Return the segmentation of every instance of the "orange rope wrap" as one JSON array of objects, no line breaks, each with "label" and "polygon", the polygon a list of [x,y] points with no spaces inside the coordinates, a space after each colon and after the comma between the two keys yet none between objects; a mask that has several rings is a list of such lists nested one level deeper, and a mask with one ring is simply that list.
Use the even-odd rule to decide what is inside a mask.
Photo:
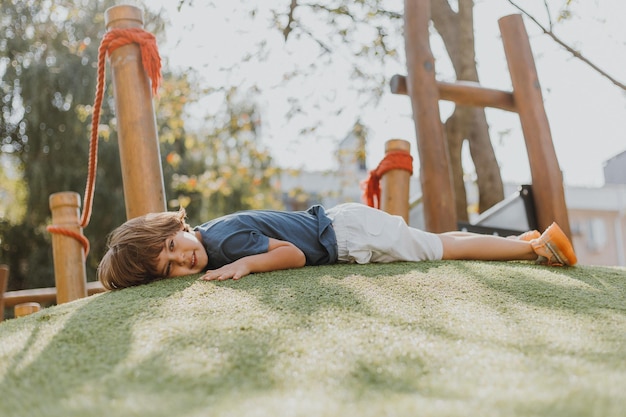
[{"label": "orange rope wrap", "polygon": [[[102,103],[105,89],[105,72],[106,56],[111,54],[118,48],[136,42],[140,47],[143,67],[152,83],[152,93],[156,96],[161,80],[161,61],[157,46],[156,39],[154,35],[139,28],[127,28],[125,29],[111,29],[105,34],[99,47],[98,54],[97,82],[93,110],[89,151],[88,176],[84,198],[83,209],[80,225],[82,229],[89,224],[92,210],[97,163],[98,131]],[[61,234],[77,239],[83,247],[86,257],[89,252],[89,242],[83,235],[59,226],[50,225],[46,228],[51,233]]]},{"label": "orange rope wrap", "polygon": [[58,234],[74,238],[83,246],[83,250],[85,254],[85,258],[88,254],[90,249],[90,244],[88,239],[82,234],[65,228],[61,226],[50,225],[46,227],[49,233]]},{"label": "orange rope wrap", "polygon": [[369,207],[380,208],[381,193],[380,182],[382,176],[392,169],[400,169],[408,171],[412,176],[413,170],[413,159],[409,152],[400,150],[388,151],[385,156],[376,169],[370,171],[367,179],[361,183],[363,191],[363,200]]}]

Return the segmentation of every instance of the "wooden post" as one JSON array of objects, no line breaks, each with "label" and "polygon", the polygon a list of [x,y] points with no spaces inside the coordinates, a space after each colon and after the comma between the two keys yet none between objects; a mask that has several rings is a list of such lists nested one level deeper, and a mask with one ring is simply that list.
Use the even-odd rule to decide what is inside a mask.
[{"label": "wooden post", "polygon": [[[117,48],[110,56],[110,62],[114,91],[119,143],[127,218],[133,218],[151,212],[161,212],[166,210],[164,184],[152,97],[149,79],[143,67],[139,45],[133,43]],[[109,8],[105,13],[105,22],[107,30],[122,28],[143,28],[143,12],[134,6],[122,5]]]},{"label": "wooden post", "polygon": [[528,155],[532,181],[532,188],[538,224],[542,231],[554,221],[558,223],[566,235],[571,238],[571,233],[568,214],[564,195],[563,180],[554,148],[549,125],[545,110],[540,86],[533,56],[521,15],[517,14],[499,18],[499,24],[508,65],[512,80],[514,101],[519,115]]},{"label": "wooden post", "polygon": [[[52,233],[52,241],[55,279],[57,291],[57,303],[60,304],[82,298],[87,296],[86,283],[85,254],[81,243],[74,238],[60,234]],[[50,195],[49,203],[52,214],[52,222],[55,226],[59,226],[82,235],[79,210],[81,202],[79,194],[74,192],[60,192]]]},{"label": "wooden post", "polygon": [[9,266],[2,264],[0,267],[0,322],[4,320],[4,310],[5,308],[4,295],[7,289],[9,272]]},{"label": "wooden post", "polygon": [[[384,174],[381,179],[381,210],[391,214],[402,216],[407,224],[409,223],[409,205],[410,173],[403,169],[392,169]],[[390,139],[385,144],[385,152],[386,154],[392,151],[402,151],[410,154],[410,142],[400,139]]]},{"label": "wooden post", "polygon": [[16,318],[25,316],[37,312],[41,310],[41,304],[34,302],[23,303],[19,304],[14,307],[14,315]]},{"label": "wooden post", "polygon": [[424,205],[425,228],[429,231],[438,233],[457,229],[457,222],[454,193],[449,166],[449,157],[439,110],[439,95],[435,77],[434,58],[431,51],[429,41],[430,0],[404,0],[405,18],[404,29],[406,56],[408,73],[407,78],[407,90],[411,100],[416,127],[417,143],[420,162],[420,176]]}]

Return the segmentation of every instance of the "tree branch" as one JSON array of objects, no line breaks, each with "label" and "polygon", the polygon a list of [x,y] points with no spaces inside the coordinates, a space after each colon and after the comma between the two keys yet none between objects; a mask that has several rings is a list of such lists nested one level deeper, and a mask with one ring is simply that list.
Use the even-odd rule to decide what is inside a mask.
[{"label": "tree branch", "polygon": [[287,39],[292,30],[292,25],[295,21],[294,16],[294,12],[296,8],[298,5],[297,0],[291,0],[288,16],[288,20],[283,31],[283,35],[286,42],[288,40]]},{"label": "tree branch", "polygon": [[580,53],[568,45],[554,34],[551,29],[547,29],[531,15],[511,0],[506,0],[535,23],[542,31],[570,53],[576,58],[580,60],[589,66],[602,76],[608,79],[615,85],[623,90],[626,90],[626,85],[620,82],[601,69],[596,65]]}]

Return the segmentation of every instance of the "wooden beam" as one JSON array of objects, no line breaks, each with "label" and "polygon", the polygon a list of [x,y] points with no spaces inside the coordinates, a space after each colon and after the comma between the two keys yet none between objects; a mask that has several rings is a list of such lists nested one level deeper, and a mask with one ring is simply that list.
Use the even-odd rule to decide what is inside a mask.
[{"label": "wooden beam", "polygon": [[[440,100],[450,101],[460,105],[488,108],[495,108],[512,112],[517,112],[512,92],[510,92],[482,87],[479,83],[464,81],[458,81],[453,83],[436,81]],[[408,94],[406,77],[401,75],[395,74],[390,81],[390,88],[392,93],[397,94]]]},{"label": "wooden beam", "polygon": [[[110,64],[114,91],[116,115],[118,122],[118,136],[127,218],[132,218],[152,212],[161,212],[166,210],[164,186],[156,124],[149,79],[143,67],[139,45],[133,43],[115,49],[110,56]],[[105,12],[106,29],[144,28],[142,11],[136,7],[128,5],[113,6]]]},{"label": "wooden beam", "polygon": [[5,304],[4,295],[6,291],[8,283],[9,269],[8,265],[0,265],[0,322],[4,320],[4,312]]},{"label": "wooden beam", "polygon": [[430,0],[404,0],[404,19],[405,45],[407,65],[407,89],[412,105],[420,164],[420,178],[424,200],[424,217],[426,230],[437,233],[456,230],[457,224],[454,193],[449,165],[449,157],[439,110],[439,92],[436,84],[434,59],[429,42]]},{"label": "wooden beam", "polygon": [[521,15],[516,14],[503,17],[498,20],[513,87],[513,94],[526,144],[532,180],[532,187],[537,217],[538,225],[542,231],[554,221],[558,223],[566,235],[571,239],[571,233],[568,214],[565,200],[562,174],[560,170],[543,101],[540,85],[533,56]]},{"label": "wooden beam", "polygon": [[[29,302],[36,302],[42,304],[55,304],[57,297],[57,293],[56,288],[41,288],[37,289],[20,290],[5,292],[3,299],[5,307],[13,307],[16,305]],[[88,282],[86,285],[88,295],[92,295],[106,291],[100,283],[96,281],[97,282]]]}]

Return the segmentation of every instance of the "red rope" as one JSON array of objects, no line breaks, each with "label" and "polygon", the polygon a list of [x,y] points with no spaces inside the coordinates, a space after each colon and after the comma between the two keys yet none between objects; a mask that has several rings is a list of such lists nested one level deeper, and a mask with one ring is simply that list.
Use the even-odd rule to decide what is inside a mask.
[{"label": "red rope", "polygon": [[[80,228],[85,228],[89,223],[91,215],[93,202],[97,164],[98,132],[102,102],[105,89],[105,72],[106,56],[122,46],[135,43],[140,46],[143,67],[152,83],[152,91],[156,96],[161,80],[161,61],[154,35],[139,28],[128,28],[124,29],[111,29],[104,35],[98,51],[98,58],[97,81],[93,110],[89,151],[88,176],[84,198],[83,211],[80,224]],[[83,247],[86,257],[89,252],[89,241],[83,235],[59,226],[50,225],[46,229],[51,233],[61,234],[77,239]]]},{"label": "red rope", "polygon": [[90,247],[89,241],[84,235],[65,228],[61,226],[49,225],[47,228],[47,232],[55,234],[60,234],[66,236],[71,237],[79,241],[83,247],[83,250],[85,254],[85,258],[88,255]]},{"label": "red rope", "polygon": [[364,202],[368,205],[375,208],[380,208],[381,190],[380,185],[380,181],[383,175],[389,171],[395,169],[401,169],[413,173],[413,159],[409,152],[398,150],[387,152],[385,156],[376,169],[370,171],[368,178],[360,184],[364,191],[363,196]]}]

